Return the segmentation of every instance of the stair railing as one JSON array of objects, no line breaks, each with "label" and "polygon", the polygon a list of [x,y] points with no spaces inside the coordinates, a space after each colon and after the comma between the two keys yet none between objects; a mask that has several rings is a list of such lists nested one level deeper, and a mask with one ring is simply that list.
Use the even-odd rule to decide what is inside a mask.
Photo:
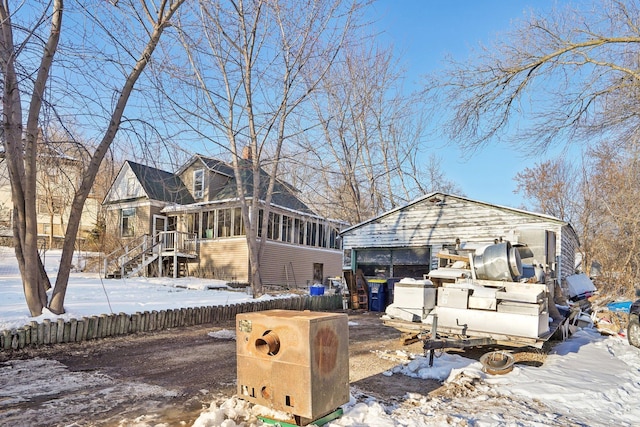
[{"label": "stair railing", "polygon": [[160,256],[165,253],[170,252],[191,255],[197,254],[197,234],[175,231],[162,231],[153,236],[146,234],[128,242],[127,245],[117,249],[105,256],[103,266],[104,271],[102,273],[105,278],[110,274],[119,270],[121,277],[126,277],[126,268],[135,259],[140,258],[140,265],[146,265],[146,258],[149,256]]},{"label": "stair railing", "polygon": [[117,270],[121,270],[121,263],[123,259],[123,255],[128,252],[130,246],[136,246],[146,238],[146,235],[142,235],[130,241],[125,245],[116,249],[104,257],[103,267],[104,271],[102,273],[103,277],[107,277],[108,274],[116,271]]}]

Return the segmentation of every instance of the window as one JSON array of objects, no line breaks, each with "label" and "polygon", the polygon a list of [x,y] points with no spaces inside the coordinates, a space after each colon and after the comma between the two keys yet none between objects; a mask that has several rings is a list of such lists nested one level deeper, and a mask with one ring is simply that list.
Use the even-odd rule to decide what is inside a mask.
[{"label": "window", "polygon": [[229,209],[221,209],[216,213],[218,214],[217,223],[217,237],[231,237],[231,227],[232,223],[231,210]]},{"label": "window", "polygon": [[258,214],[257,231],[257,237],[262,237],[262,226],[264,217],[264,213],[263,209],[259,209]]},{"label": "window", "polygon": [[326,234],[325,230],[326,230],[325,226],[323,224],[319,224],[318,227],[318,246],[323,247],[327,247],[327,241]]},{"label": "window", "polygon": [[37,210],[39,214],[54,215],[60,215],[63,211],[63,203],[61,197],[52,196],[48,198],[44,197],[38,198]]},{"label": "window", "polygon": [[193,193],[195,198],[202,198],[204,191],[204,169],[194,170],[193,189]]},{"label": "window", "polygon": [[269,215],[269,220],[267,238],[274,240],[280,240],[280,227],[281,215],[270,212]]},{"label": "window", "polygon": [[330,231],[329,243],[329,247],[333,249],[340,249],[340,240],[338,230],[334,229],[336,228],[331,228]]},{"label": "window", "polygon": [[317,244],[317,223],[313,222],[307,222],[307,239],[306,244],[309,246],[316,246]]},{"label": "window", "polygon": [[236,208],[232,211],[234,212],[233,225],[233,235],[236,236],[241,236],[245,234],[244,229],[244,221],[243,221],[241,208]]},{"label": "window", "polygon": [[129,237],[134,236],[135,231],[134,226],[136,212],[136,208],[128,208],[124,209],[121,209],[121,237]]},{"label": "window", "polygon": [[350,249],[345,249],[343,252],[343,269],[349,269],[349,271],[352,267],[352,250]]},{"label": "window", "polygon": [[[430,249],[427,247],[418,247],[414,248],[367,249],[356,251],[356,256],[357,268],[363,271],[365,276],[405,277],[421,278],[430,271]],[[345,255],[343,258],[343,263],[347,263],[345,250]]]},{"label": "window", "polygon": [[196,234],[199,233],[199,215],[200,214],[197,213],[193,214],[187,214],[186,217],[186,222],[187,232]]},{"label": "window", "polygon": [[291,217],[283,215],[282,218],[282,241],[287,242],[292,242],[292,234],[293,220]]},{"label": "window", "polygon": [[49,184],[54,184],[58,182],[59,173],[59,169],[55,167],[48,167],[46,172],[48,179]]},{"label": "window", "polygon": [[126,192],[126,196],[134,196],[135,194],[135,190],[136,178],[134,177],[128,177],[127,179]]},{"label": "window", "polygon": [[216,211],[207,211],[202,213],[202,225],[203,223],[201,238],[213,238],[214,234],[215,220],[215,215]]},{"label": "window", "polygon": [[[305,227],[306,229],[305,222],[302,220],[296,220],[297,224],[297,240],[298,238],[297,243],[301,245],[305,245]],[[294,227],[296,226],[295,224]]]},{"label": "window", "polygon": [[167,231],[175,231],[177,230],[178,218],[177,216],[170,216],[168,217],[167,226]]}]

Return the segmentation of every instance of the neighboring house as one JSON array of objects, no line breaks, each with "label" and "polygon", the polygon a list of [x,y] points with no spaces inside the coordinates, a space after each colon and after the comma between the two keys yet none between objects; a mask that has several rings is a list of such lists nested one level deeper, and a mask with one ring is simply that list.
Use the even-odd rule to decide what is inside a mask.
[{"label": "neighboring house", "polygon": [[[137,265],[128,267],[131,271],[127,274],[123,261],[117,265],[122,271],[114,276],[137,273],[180,276],[186,274],[238,282],[250,282],[249,254],[234,173],[230,164],[197,154],[174,174],[128,161],[119,172],[103,203],[106,213],[108,234],[119,238],[124,250],[131,252],[137,246],[163,246],[160,254],[152,254],[148,248],[145,255],[138,257]],[[341,253],[338,235],[341,224],[318,216],[297,197],[297,191],[286,183],[278,181],[275,186],[271,204],[264,252],[261,261],[261,276],[264,284],[296,287],[324,281],[326,277],[339,276],[341,272]],[[250,198],[254,192],[251,168],[242,169],[245,195]],[[269,176],[262,171],[261,182],[266,185]],[[263,188],[259,197],[263,204],[265,193]],[[263,209],[249,215],[263,215]],[[140,265],[143,257],[148,267]]]},{"label": "neighboring house", "polygon": [[[37,175],[36,201],[38,238],[48,247],[61,246],[67,227],[71,203],[82,176],[83,170],[83,162],[57,150],[49,149],[39,154],[37,166]],[[0,153],[0,233],[6,237],[12,236],[12,215],[13,205],[8,170],[4,153]],[[92,191],[86,201],[83,209],[78,236],[80,242],[94,232],[98,219],[100,204],[96,194]]]},{"label": "neighboring house", "polygon": [[354,273],[359,270],[367,277],[403,278],[408,277],[422,279],[424,274],[437,267],[440,261],[436,254],[442,250],[461,248],[477,248],[501,239],[509,241],[514,245],[526,244],[531,252],[531,259],[522,259],[528,262],[545,265],[554,272],[556,280],[564,286],[563,280],[574,273],[575,255],[579,242],[575,231],[569,223],[550,216],[507,207],[498,206],[457,196],[436,192],[424,196],[408,204],[341,231],[343,242],[343,270]]}]

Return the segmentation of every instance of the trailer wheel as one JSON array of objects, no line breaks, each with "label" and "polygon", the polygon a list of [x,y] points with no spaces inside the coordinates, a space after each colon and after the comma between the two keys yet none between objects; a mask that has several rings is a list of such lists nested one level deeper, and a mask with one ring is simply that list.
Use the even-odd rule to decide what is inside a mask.
[{"label": "trailer wheel", "polygon": [[638,317],[631,315],[629,321],[627,331],[627,335],[629,344],[635,347],[640,348],[640,323]]},{"label": "trailer wheel", "polygon": [[483,366],[483,371],[492,375],[500,375],[508,373],[512,371],[515,360],[512,354],[504,351],[494,351],[483,354],[480,359],[480,361]]}]

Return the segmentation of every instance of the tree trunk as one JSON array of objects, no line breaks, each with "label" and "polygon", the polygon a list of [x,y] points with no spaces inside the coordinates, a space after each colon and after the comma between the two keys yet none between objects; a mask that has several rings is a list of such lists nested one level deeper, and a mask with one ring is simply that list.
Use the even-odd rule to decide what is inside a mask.
[{"label": "tree trunk", "polygon": [[106,133],[95,151],[83,176],[82,182],[74,197],[71,207],[63,246],[63,250],[55,286],[49,308],[54,313],[59,314],[64,313],[64,303],[73,257],[75,246],[84,204],[90,192],[103,159],[112,143],[119,128],[124,111],[135,84],[150,60],[164,30],[167,26],[169,21],[184,0],[177,0],[169,5],[167,10],[162,9],[157,14],[157,22],[153,23],[154,27],[145,48],[133,69],[127,78],[111,117]]}]

